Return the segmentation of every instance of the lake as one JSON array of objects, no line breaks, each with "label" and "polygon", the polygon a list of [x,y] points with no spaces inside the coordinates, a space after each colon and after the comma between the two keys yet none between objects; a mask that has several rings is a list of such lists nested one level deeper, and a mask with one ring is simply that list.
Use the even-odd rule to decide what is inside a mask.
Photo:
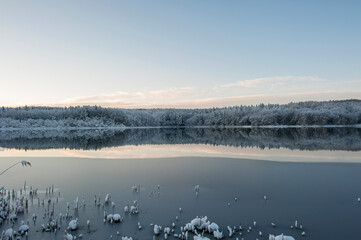
[{"label": "lake", "polygon": [[[15,189],[19,198],[21,188],[24,198],[29,200],[28,207],[13,224],[16,231],[23,221],[29,225],[29,239],[64,239],[64,233],[70,220],[78,218],[79,222],[78,230],[69,232],[74,235],[84,234],[83,239],[118,239],[125,235],[137,239],[153,239],[153,224],[171,228],[175,224],[174,233],[180,234],[180,228],[198,216],[207,216],[210,221],[218,224],[226,239],[268,239],[269,234],[278,235],[282,233],[292,236],[296,239],[358,239],[361,233],[358,222],[361,217],[361,205],[358,200],[361,195],[361,128],[314,128],[172,128],[75,130],[69,131],[50,130],[46,131],[0,131],[0,171],[23,160],[29,161],[32,167],[23,167],[19,164],[0,175],[0,185],[9,190]],[[57,219],[60,229],[56,232],[43,232],[41,225],[48,222],[49,218]],[[104,210],[106,214],[119,213],[124,220],[120,223],[104,222]],[[124,207],[134,205],[135,199],[139,214],[124,213]],[[0,225],[0,233],[13,226],[11,222],[6,221]],[[232,237],[228,236],[227,226],[237,229]],[[111,197],[111,203],[103,204],[108,193]],[[38,190],[37,194],[29,195],[30,187]],[[67,214],[72,216],[60,220],[59,214]],[[38,216],[35,222],[31,219],[34,213]],[[209,239],[214,239],[212,235],[204,233]],[[163,233],[155,239],[164,239]],[[167,239],[176,239],[172,233]],[[54,205],[54,218],[50,213]],[[78,197],[78,209],[75,201]],[[86,220],[90,220],[89,229]],[[193,233],[188,237],[193,240]],[[298,228],[294,227],[296,219]],[[244,230],[239,231],[240,224]]]}]

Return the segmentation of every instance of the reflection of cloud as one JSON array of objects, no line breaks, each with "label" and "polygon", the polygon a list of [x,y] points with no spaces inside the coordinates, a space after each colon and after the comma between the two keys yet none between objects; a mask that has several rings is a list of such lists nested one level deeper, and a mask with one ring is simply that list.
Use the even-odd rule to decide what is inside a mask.
[{"label": "reflection of cloud", "polygon": [[286,83],[293,84],[296,82],[301,82],[303,83],[311,81],[321,81],[322,79],[318,77],[310,76],[280,76],[278,77],[267,77],[261,78],[251,79],[240,81],[233,83],[220,86],[223,87],[256,87],[260,85],[266,84],[279,85],[283,85]]},{"label": "reflection of cloud", "polygon": [[359,152],[329,151],[319,151],[315,152],[311,151],[293,150],[283,148],[277,149],[242,148],[227,146],[217,146],[201,144],[187,145],[180,144],[178,145],[144,145],[134,146],[130,145],[118,147],[107,148],[99,150],[84,151],[82,150],[46,150],[34,151],[30,156],[29,153],[24,154],[24,150],[9,150],[6,156],[39,157],[67,157],[90,158],[124,159],[143,158],[141,159],[162,158],[185,157],[211,157],[244,159],[261,160],[281,162],[321,162],[325,163],[330,162],[351,162],[360,163]]}]

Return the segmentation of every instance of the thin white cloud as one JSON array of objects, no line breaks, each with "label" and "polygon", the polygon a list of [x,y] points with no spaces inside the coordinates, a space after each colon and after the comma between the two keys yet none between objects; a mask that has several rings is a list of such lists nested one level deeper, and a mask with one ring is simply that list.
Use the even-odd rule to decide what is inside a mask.
[{"label": "thin white cloud", "polygon": [[93,96],[77,97],[66,100],[62,103],[66,105],[77,104],[75,105],[84,104],[92,104],[96,103],[109,104],[115,103],[116,104],[120,104],[124,106],[132,106],[138,104],[145,104],[148,102],[166,101],[188,97],[194,95],[193,88],[189,87],[183,87],[185,88],[180,88],[166,89],[154,91],[141,91],[132,93],[128,92],[119,91],[115,93],[109,94],[104,94]]},{"label": "thin white cloud", "polygon": [[[231,106],[248,105],[254,105],[263,103],[266,104],[284,104],[292,102],[307,101],[323,101],[334,100],[357,99],[361,99],[361,91],[346,92],[330,91],[315,91],[313,92],[290,93],[288,94],[260,94],[240,96],[221,97],[198,99],[190,101],[169,102],[166,104],[161,105],[157,105],[157,107],[166,108],[166,107],[179,108],[200,108],[223,107]],[[142,106],[145,107],[151,107],[149,106]]]},{"label": "thin white cloud", "polygon": [[[91,96],[77,97],[66,100],[60,103],[50,104],[57,106],[67,106],[98,105],[108,107],[133,108],[199,108],[222,107],[240,105],[251,105],[263,103],[278,103],[282,104],[291,102],[304,101],[315,101],[352,99],[361,99],[361,90],[356,90],[361,82],[357,81],[345,81],[341,82],[329,81],[313,76],[280,76],[278,77],[268,77],[252,79],[214,87],[189,87],[164,89],[149,91],[128,92],[120,91],[109,94],[103,94]],[[347,82],[348,84],[341,84]]]},{"label": "thin white cloud", "polygon": [[244,80],[233,83],[222,85],[220,86],[224,88],[233,87],[257,87],[261,85],[267,84],[276,85],[283,85],[287,83],[292,84],[296,82],[322,81],[322,79],[318,77],[312,76],[280,76],[276,77],[269,77],[259,78]]},{"label": "thin white cloud", "polygon": [[[254,105],[262,103],[267,104],[285,104],[290,102],[309,101],[324,101],[333,100],[356,99],[361,99],[361,91],[342,92],[334,91],[315,91],[313,92],[306,92],[283,94],[259,94],[240,96],[205,98],[198,97],[194,99],[183,100],[179,98],[167,99],[156,101],[118,101],[114,100],[110,101],[102,101],[86,102],[86,105],[99,105],[105,107],[136,108],[204,108],[221,107],[245,105]],[[72,102],[67,104],[59,104],[63,106],[76,105],[84,105],[84,103],[78,102]]]}]

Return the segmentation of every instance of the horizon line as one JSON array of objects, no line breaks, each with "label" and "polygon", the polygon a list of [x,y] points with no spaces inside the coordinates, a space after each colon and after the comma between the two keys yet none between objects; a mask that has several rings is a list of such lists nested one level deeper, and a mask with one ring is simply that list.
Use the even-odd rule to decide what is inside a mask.
[{"label": "horizon line", "polygon": [[361,103],[361,99],[353,98],[347,99],[324,100],[323,100],[317,100],[295,101],[291,101],[287,103],[267,103],[249,104],[231,105],[219,107],[216,106],[212,107],[188,107],[190,108],[182,107],[144,107],[136,107],[132,108],[120,107],[102,106],[101,104],[82,104],[84,105],[76,104],[71,105],[63,104],[51,104],[47,105],[37,104],[26,105],[28,104],[21,105],[17,105],[9,106],[1,105],[0,108],[27,108],[25,107],[34,108],[64,108],[87,107],[98,107],[108,109],[115,109],[138,110],[146,110],[179,109],[187,109],[191,110],[202,109],[210,109],[214,108],[218,109],[225,108],[230,108],[244,106],[250,106],[248,107],[264,105],[266,106],[271,105],[284,105],[314,102],[320,103],[325,102],[356,102],[360,101]]}]

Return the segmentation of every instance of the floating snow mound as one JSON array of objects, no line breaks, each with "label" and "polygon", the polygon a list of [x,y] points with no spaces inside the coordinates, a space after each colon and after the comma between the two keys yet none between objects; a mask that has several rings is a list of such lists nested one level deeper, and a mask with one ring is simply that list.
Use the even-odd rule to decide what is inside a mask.
[{"label": "floating snow mound", "polygon": [[208,225],[209,227],[210,223],[208,220],[207,216],[206,216],[202,218],[197,217],[192,220],[191,221],[191,222],[186,224],[184,228],[185,231],[193,231],[193,233],[196,229],[201,230],[208,230]]},{"label": "floating snow mound", "polygon": [[26,234],[24,233],[29,231],[29,226],[24,224],[25,225],[20,226],[18,232],[20,232],[21,235]]},{"label": "floating snow mound", "polygon": [[113,218],[114,222],[121,222],[122,220],[121,216],[119,215],[121,214],[113,214]]},{"label": "floating snow mound", "polygon": [[108,222],[113,222],[113,214],[108,214],[106,218]]},{"label": "floating snow mound", "polygon": [[205,216],[201,218],[199,217],[194,218],[190,223],[187,223],[183,229],[185,231],[193,231],[191,232],[195,233],[196,237],[202,237],[198,239],[208,239],[199,235],[198,236],[197,230],[206,231],[210,232],[208,233],[213,233],[213,235],[216,239],[220,239],[223,238],[223,232],[220,232],[219,230],[219,226],[215,223],[214,222],[210,223],[208,220],[207,216]]},{"label": "floating snow mound", "polygon": [[289,236],[287,236],[282,234],[277,236],[271,235],[269,235],[269,240],[295,240],[293,237]]},{"label": "floating snow mound", "polygon": [[73,240],[74,238],[71,234],[67,234],[63,237],[65,237],[65,240]]},{"label": "floating snow mound", "polygon": [[157,225],[154,225],[154,235],[159,235],[160,233],[161,227]]},{"label": "floating snow mound", "polygon": [[223,232],[221,232],[217,230],[213,232],[213,234],[214,238],[219,239],[223,238]]},{"label": "floating snow mound", "polygon": [[122,237],[122,240],[132,240],[132,237]]},{"label": "floating snow mound", "polygon": [[209,238],[199,235],[195,236],[194,235],[193,240],[211,240]]},{"label": "floating snow mound", "polygon": [[219,230],[219,226],[215,223],[213,222],[209,225],[208,226],[208,231],[209,233],[213,233],[214,231],[218,231]]},{"label": "floating snow mound", "polygon": [[69,224],[68,228],[73,231],[77,229],[78,227],[78,219],[74,220],[71,220],[69,223]]},{"label": "floating snow mound", "polygon": [[168,234],[169,235],[171,231],[169,227],[165,227],[167,228],[164,228],[164,233]]},{"label": "floating snow mound", "polygon": [[131,206],[130,211],[132,214],[138,214],[138,212],[139,212],[137,207],[135,206]]},{"label": "floating snow mound", "polygon": [[13,221],[17,219],[18,218],[16,214],[11,214],[9,217],[10,220]]},{"label": "floating snow mound", "polygon": [[17,233],[12,229],[10,228],[5,231],[5,235],[6,239],[13,239],[13,236]]}]

